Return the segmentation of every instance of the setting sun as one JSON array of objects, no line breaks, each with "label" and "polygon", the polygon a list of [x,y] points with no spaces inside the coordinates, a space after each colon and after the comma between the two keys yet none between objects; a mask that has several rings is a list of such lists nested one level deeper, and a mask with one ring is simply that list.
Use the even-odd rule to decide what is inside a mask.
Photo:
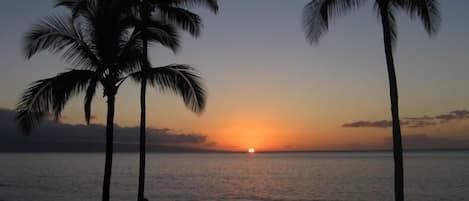
[{"label": "setting sun", "polygon": [[255,149],[254,148],[250,148],[248,151],[248,153],[255,153]]}]

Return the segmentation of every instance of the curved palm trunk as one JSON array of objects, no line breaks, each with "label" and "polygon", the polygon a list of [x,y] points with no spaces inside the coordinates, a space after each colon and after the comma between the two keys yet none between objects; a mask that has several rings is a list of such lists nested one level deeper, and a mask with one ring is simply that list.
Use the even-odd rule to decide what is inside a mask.
[{"label": "curved palm trunk", "polygon": [[102,195],[102,201],[109,201],[110,195],[110,186],[111,178],[113,150],[113,138],[114,120],[115,98],[114,94],[113,96],[108,96],[107,105],[108,109],[107,113],[106,136],[105,160],[105,167],[103,184]]},{"label": "curved palm trunk", "polygon": [[387,68],[388,72],[390,89],[391,107],[392,118],[393,138],[393,145],[394,167],[394,180],[395,201],[404,201],[404,190],[403,155],[400,122],[398,104],[398,91],[397,82],[394,63],[391,37],[390,26],[388,15],[387,11],[382,11],[381,15],[382,21],[384,40]]},{"label": "curved palm trunk", "polygon": [[[144,201],[145,176],[146,156],[146,96],[147,80],[145,76],[145,70],[149,68],[149,65],[147,61],[148,55],[148,42],[145,37],[145,33],[142,42],[142,53],[144,58],[142,71],[143,77],[141,83],[141,89],[140,106],[141,110],[140,125],[140,157],[139,172],[138,195],[138,201]],[[141,8],[141,12],[140,12],[143,24],[142,25],[142,29],[146,25],[147,15],[146,1],[142,0]]]}]

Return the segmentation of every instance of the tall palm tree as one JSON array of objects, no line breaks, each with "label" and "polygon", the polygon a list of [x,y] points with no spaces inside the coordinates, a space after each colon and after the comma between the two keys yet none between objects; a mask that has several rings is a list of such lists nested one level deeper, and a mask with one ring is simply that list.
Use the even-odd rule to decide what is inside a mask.
[{"label": "tall palm tree", "polygon": [[[202,24],[199,16],[186,9],[187,7],[194,6],[205,6],[215,13],[218,11],[218,5],[217,0],[140,0],[139,12],[141,21],[139,29],[140,28],[144,34],[142,40],[142,52],[144,59],[143,64],[142,75],[151,75],[152,71],[148,56],[148,43],[145,35],[148,26],[147,25],[152,23],[156,20],[166,22],[188,32],[194,37],[199,36]],[[138,192],[137,201],[144,201],[145,172],[146,154],[146,93],[148,77],[142,76],[140,80],[141,87],[140,100],[140,107],[141,111],[140,122],[140,154]],[[189,99],[184,96],[184,101],[192,112],[200,113],[204,110],[205,104],[205,93],[202,91],[195,99]],[[176,52],[176,47],[171,49]]]},{"label": "tall palm tree", "polygon": [[[389,80],[392,118],[393,138],[394,171],[395,181],[395,201],[404,201],[404,183],[403,164],[402,141],[401,131],[399,118],[398,99],[398,91],[393,54],[393,48],[397,39],[397,26],[395,18],[396,11],[405,11],[412,17],[418,17],[422,22],[427,33],[431,36],[435,35],[439,27],[440,17],[439,6],[437,0],[375,0],[374,7],[381,19],[387,68]],[[328,29],[330,19],[344,15],[357,8],[365,2],[365,0],[313,0],[304,7],[303,16],[303,22],[306,38],[312,43],[317,43],[319,39]]]},{"label": "tall palm tree", "polygon": [[[54,114],[55,119],[59,118],[66,104],[70,98],[85,91],[85,119],[89,124],[91,113],[91,104],[99,84],[103,87],[103,94],[107,99],[106,141],[105,150],[106,154],[102,197],[102,201],[109,201],[109,193],[111,177],[115,99],[118,90],[124,79],[140,68],[142,59],[141,48],[141,33],[134,28],[128,9],[131,4],[131,0],[59,0],[56,5],[66,7],[71,12],[65,13],[58,13],[45,18],[27,33],[24,43],[24,51],[27,59],[40,52],[46,50],[54,54],[61,54],[67,63],[72,65],[74,69],[50,78],[40,80],[33,83],[29,88],[25,90],[17,105],[17,124],[24,133],[28,134],[50,113]],[[147,40],[170,46],[175,36],[171,33],[166,33],[164,26],[155,25],[148,31]]]}]

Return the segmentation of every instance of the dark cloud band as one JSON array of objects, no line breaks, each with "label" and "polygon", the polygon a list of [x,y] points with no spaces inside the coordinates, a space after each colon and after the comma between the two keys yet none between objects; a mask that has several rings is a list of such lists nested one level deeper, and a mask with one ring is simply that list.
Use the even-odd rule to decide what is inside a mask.
[{"label": "dark cloud band", "polygon": [[[96,124],[86,125],[74,125],[63,123],[59,121],[47,120],[29,136],[21,136],[17,130],[15,120],[15,112],[7,109],[0,109],[0,132],[1,136],[0,145],[0,152],[5,151],[60,151],[100,151],[104,149],[105,137],[105,126]],[[147,143],[150,150],[158,151],[162,149],[172,151],[189,151],[192,149],[203,149],[210,143],[205,135],[200,134],[179,132],[169,129],[149,128],[147,134]],[[117,151],[137,151],[139,142],[139,127],[122,127],[115,124],[115,142]]]},{"label": "dark cloud band", "polygon": [[[436,116],[409,117],[401,118],[401,126],[411,128],[420,128],[434,126],[441,124],[445,124],[453,121],[464,120],[469,119],[469,111],[465,110],[457,110],[445,114],[441,114]],[[343,124],[342,127],[349,128],[388,128],[392,127],[392,121],[386,120],[379,121],[359,121],[348,123]]]}]

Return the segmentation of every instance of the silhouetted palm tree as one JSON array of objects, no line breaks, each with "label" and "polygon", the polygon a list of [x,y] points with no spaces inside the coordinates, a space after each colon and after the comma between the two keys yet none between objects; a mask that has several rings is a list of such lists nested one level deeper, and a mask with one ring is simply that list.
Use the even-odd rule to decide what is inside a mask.
[{"label": "silhouetted palm tree", "polygon": [[[24,51],[28,59],[37,53],[46,50],[55,54],[61,54],[67,63],[73,65],[74,69],[50,78],[34,82],[22,95],[17,106],[17,123],[24,133],[28,133],[44,119],[51,111],[58,120],[65,105],[72,96],[85,92],[85,118],[89,124],[91,113],[91,103],[99,84],[103,87],[103,94],[107,99],[106,146],[105,168],[104,175],[102,201],[109,201],[109,192],[112,162],[115,95],[123,81],[130,75],[141,68],[142,55],[141,44],[141,33],[135,29],[133,19],[130,10],[133,0],[59,0],[57,5],[67,8],[70,12],[63,14],[56,14],[45,18],[28,32],[25,38]],[[166,33],[164,27],[159,24],[153,24],[146,37],[150,41],[168,45],[173,39],[172,33]],[[165,81],[170,82],[174,80],[168,79]]]},{"label": "silhouetted palm tree", "polygon": [[[404,201],[403,161],[401,131],[400,126],[398,104],[398,90],[393,57],[393,48],[397,38],[397,25],[395,19],[395,13],[402,10],[410,14],[411,17],[418,17],[422,22],[427,32],[430,36],[435,35],[439,26],[440,18],[439,6],[437,0],[375,0],[375,4],[374,8],[381,18],[386,59],[390,88],[391,107],[393,127],[393,144],[395,179],[395,201]],[[307,39],[312,43],[317,43],[319,38],[328,30],[330,19],[341,16],[360,6],[366,0],[313,0],[305,6],[303,13],[303,23]]]},{"label": "silhouetted palm tree", "polygon": [[[147,32],[147,25],[159,20],[173,25],[185,31],[189,32],[192,36],[196,37],[200,35],[201,25],[201,20],[199,16],[186,9],[189,6],[205,6],[215,13],[218,11],[218,7],[217,0],[140,0],[139,12],[141,21],[140,28],[143,33]],[[138,201],[144,201],[145,172],[146,154],[146,91],[148,78],[151,78],[152,73],[160,73],[160,71],[152,71],[148,56],[148,44],[145,35],[147,34],[143,34],[142,45],[142,53],[145,59],[143,63],[142,75],[148,75],[151,77],[140,76],[141,88],[140,105],[141,109],[140,128],[140,163],[139,168]],[[186,96],[182,93],[186,105],[193,111],[197,113],[202,112],[205,106],[205,91],[197,91],[201,94],[193,93],[194,97]],[[169,47],[175,52],[178,47]],[[184,86],[175,86],[175,89]],[[176,39],[175,43],[179,43]]]}]

